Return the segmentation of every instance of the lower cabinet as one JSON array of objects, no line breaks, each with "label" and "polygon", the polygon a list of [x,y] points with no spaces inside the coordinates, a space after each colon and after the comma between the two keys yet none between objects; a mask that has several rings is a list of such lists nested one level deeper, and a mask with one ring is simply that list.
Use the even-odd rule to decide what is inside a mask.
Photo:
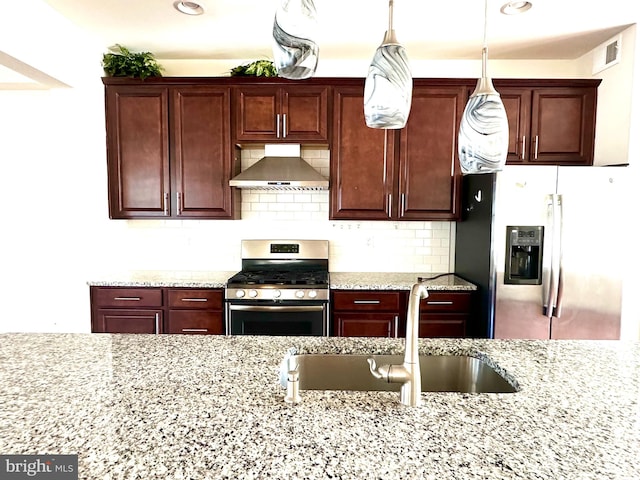
[{"label": "lower cabinet", "polygon": [[168,300],[168,306],[167,333],[204,334],[224,334],[223,303],[223,290],[201,289],[181,289],[173,288],[167,290]]},{"label": "lower cabinet", "polygon": [[223,303],[223,289],[164,288],[146,287],[133,288],[125,287],[99,287],[91,286],[90,290],[91,304],[91,332],[96,333],[147,333],[151,334],[170,333],[201,334],[224,334]]},{"label": "lower cabinet", "polygon": [[332,315],[333,335],[345,337],[361,336],[370,337],[398,337],[401,324],[404,320],[404,311],[405,295],[399,291],[360,291],[351,290],[347,291],[331,291]]},{"label": "lower cabinet", "polygon": [[421,300],[420,307],[419,337],[453,337],[458,338],[465,337],[466,333],[466,324],[469,317],[471,301],[471,292],[430,291],[428,298]]},{"label": "lower cabinet", "polygon": [[163,333],[163,301],[161,288],[131,288],[109,287],[91,287],[90,291],[91,301],[92,332],[97,333]]},{"label": "lower cabinet", "polygon": [[[404,337],[406,330],[406,319],[408,292],[400,291],[353,290],[336,290],[331,292],[332,335],[348,337],[354,336],[373,337]],[[429,297],[420,301],[419,337],[442,337],[461,338],[466,336],[467,324],[470,313],[472,293],[467,291],[429,291]]]}]

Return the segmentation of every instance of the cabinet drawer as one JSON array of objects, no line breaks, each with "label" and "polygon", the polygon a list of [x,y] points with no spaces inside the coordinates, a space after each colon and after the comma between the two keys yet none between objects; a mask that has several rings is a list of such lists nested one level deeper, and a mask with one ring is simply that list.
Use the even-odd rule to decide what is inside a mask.
[{"label": "cabinet drawer", "polygon": [[471,293],[467,292],[429,292],[429,297],[420,301],[420,312],[460,312],[464,313],[469,312],[471,301]]},{"label": "cabinet drawer", "polygon": [[464,318],[451,318],[449,319],[421,320],[419,324],[419,337],[432,338],[438,337],[461,338],[465,336],[465,326],[466,322]]},{"label": "cabinet drawer", "polygon": [[400,297],[400,292],[362,291],[342,291],[333,293],[333,310],[338,311],[399,311],[401,302]]},{"label": "cabinet drawer", "polygon": [[91,287],[92,302],[94,306],[101,307],[120,307],[127,308],[150,307],[162,307],[162,288],[133,288],[111,287]]},{"label": "cabinet drawer", "polygon": [[223,317],[221,312],[207,311],[173,310],[169,310],[169,316],[167,333],[178,334],[215,334],[219,335],[224,333]]},{"label": "cabinet drawer", "polygon": [[222,310],[223,300],[223,293],[221,289],[168,289],[168,308],[202,309],[215,310]]}]

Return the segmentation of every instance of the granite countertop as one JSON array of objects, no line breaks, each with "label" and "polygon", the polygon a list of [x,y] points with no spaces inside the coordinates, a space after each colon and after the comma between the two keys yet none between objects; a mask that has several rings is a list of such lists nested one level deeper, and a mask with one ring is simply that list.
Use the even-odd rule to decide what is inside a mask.
[{"label": "granite countertop", "polygon": [[[452,274],[444,273],[423,274],[417,273],[376,272],[330,272],[330,288],[335,289],[405,290],[410,290],[413,284],[417,282],[422,277],[429,290],[475,290],[476,286]],[[209,272],[171,271],[132,271],[102,274],[97,278],[86,282],[91,286],[146,287],[178,287],[201,288],[225,288],[228,279],[234,275],[236,271]]]},{"label": "granite countertop", "polygon": [[423,393],[423,405],[416,408],[401,406],[395,392],[360,392],[304,391],[299,405],[285,404],[278,376],[279,366],[286,350],[293,346],[303,353],[396,353],[402,350],[403,340],[360,338],[73,334],[2,334],[0,340],[0,451],[4,454],[78,454],[80,479],[388,479],[501,479],[640,479],[640,404],[640,345],[615,341],[522,341],[458,339],[420,339],[421,354],[471,354],[496,365],[521,388],[517,393],[491,394]]},{"label": "granite countertop", "polygon": [[473,284],[462,279],[454,274],[444,273],[431,273],[427,274],[415,273],[373,272],[330,272],[330,288],[335,289],[410,290],[413,285],[420,281],[426,285],[428,290],[456,290],[465,291],[476,290],[477,287]]},{"label": "granite countertop", "polygon": [[156,271],[149,270],[145,271],[135,271],[113,272],[101,274],[86,283],[91,286],[141,287],[208,288],[224,288],[229,278],[233,276],[238,271]]}]

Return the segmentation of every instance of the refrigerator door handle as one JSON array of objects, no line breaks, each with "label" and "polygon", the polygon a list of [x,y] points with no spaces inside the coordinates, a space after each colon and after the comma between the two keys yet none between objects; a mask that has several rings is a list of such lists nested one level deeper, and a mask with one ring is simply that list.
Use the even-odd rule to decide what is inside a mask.
[{"label": "refrigerator door handle", "polygon": [[557,285],[556,298],[552,316],[559,318],[561,315],[563,295],[563,260],[562,249],[563,243],[562,239],[563,227],[563,202],[562,195],[557,195],[557,207],[556,228],[558,229],[557,242],[557,254]]},{"label": "refrigerator door handle", "polygon": [[559,195],[553,193],[549,198],[547,205],[547,223],[550,227],[548,231],[551,241],[546,255],[550,255],[549,270],[548,277],[544,283],[543,288],[543,315],[550,319],[555,315],[558,298],[560,274],[559,273],[560,267],[559,258],[561,225],[559,221],[561,217],[559,206],[560,202]]}]

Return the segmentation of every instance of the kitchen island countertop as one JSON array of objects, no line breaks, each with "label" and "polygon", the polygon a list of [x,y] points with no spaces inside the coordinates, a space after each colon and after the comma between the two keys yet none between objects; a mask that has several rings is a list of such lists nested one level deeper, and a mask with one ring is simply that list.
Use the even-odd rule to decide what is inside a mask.
[{"label": "kitchen island countertop", "polygon": [[287,405],[279,381],[279,366],[286,351],[293,346],[301,353],[401,353],[404,341],[395,339],[356,338],[76,334],[1,334],[0,339],[0,450],[5,454],[78,454],[80,479],[435,479],[568,479],[640,479],[640,344],[614,341],[522,341],[458,339],[420,339],[421,354],[469,354],[483,359],[503,372],[521,390],[515,393],[491,394],[423,393],[423,406],[416,408],[401,406],[395,392],[359,392],[303,391],[301,404]]}]

